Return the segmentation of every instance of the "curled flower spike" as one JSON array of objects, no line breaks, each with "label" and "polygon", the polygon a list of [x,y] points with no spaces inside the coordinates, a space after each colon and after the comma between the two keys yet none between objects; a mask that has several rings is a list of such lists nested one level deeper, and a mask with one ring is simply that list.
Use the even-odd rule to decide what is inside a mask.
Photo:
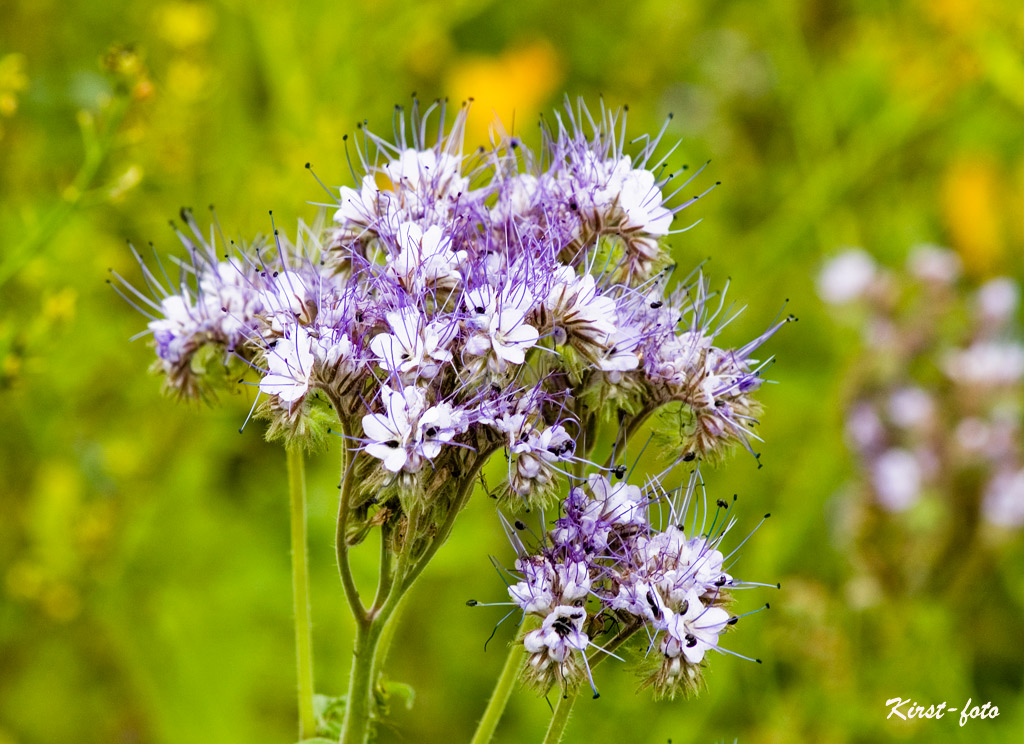
[{"label": "curled flower spike", "polygon": [[[672,697],[681,692],[689,694],[699,688],[708,651],[736,654],[720,647],[720,636],[739,620],[725,608],[731,603],[731,591],[744,586],[723,569],[725,558],[718,548],[736,521],[720,517],[727,504],[720,502],[709,532],[688,537],[681,525],[691,516],[697,526],[696,491],[700,476],[694,470],[685,489],[670,499],[655,478],[643,488],[623,482],[613,485],[601,475],[590,475],[587,488],[573,488],[562,504],[563,514],[537,547],[530,551],[516,536],[512,541],[520,554],[514,566],[521,579],[509,586],[508,595],[523,614],[542,618],[541,626],[522,637],[528,659],[524,672],[526,681],[542,693],[553,686],[576,688],[585,677],[592,683],[590,650],[609,653],[633,636],[644,639],[638,649],[649,672],[644,686],[651,686],[658,697]],[[654,506],[669,513],[668,523],[660,530],[648,520]]]}]

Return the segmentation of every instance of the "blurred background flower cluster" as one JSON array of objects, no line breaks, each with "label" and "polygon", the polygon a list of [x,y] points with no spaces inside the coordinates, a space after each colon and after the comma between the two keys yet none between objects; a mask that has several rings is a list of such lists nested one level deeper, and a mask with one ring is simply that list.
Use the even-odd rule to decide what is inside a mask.
[{"label": "blurred background flower cluster", "polygon": [[[125,239],[173,252],[169,220],[185,205],[199,213],[212,201],[229,236],[269,231],[268,209],[282,227],[312,217],[325,196],[303,166],[308,161],[329,185],[353,185],[342,139],[363,119],[385,132],[395,104],[419,98],[475,99],[467,139],[483,144],[494,116],[525,138],[537,137],[536,117],[559,106],[564,93],[628,107],[631,132],[656,131],[671,112],[668,139],[682,141],[670,165],[710,163],[707,181],[723,185],[685,212],[704,221],[673,241],[674,258],[686,269],[707,258],[706,273],[749,306],[731,331],[737,340],[755,336],[783,305],[801,318],[773,341],[775,385],[764,393],[762,469],[751,457],[707,478],[713,495],[738,493],[740,509],[776,515],[743,551],[744,575],[784,585],[768,612],[749,622],[731,646],[766,663],[718,659],[708,691],[696,700],[653,704],[625,673],[601,678],[601,700],[580,702],[566,739],[601,742],[960,741],[956,720],[887,722],[884,701],[896,695],[928,702],[994,701],[1001,716],[969,723],[971,741],[1011,741],[1024,734],[1024,541],[1008,530],[943,553],[950,516],[922,502],[864,513],[884,495],[852,492],[865,466],[847,423],[865,374],[864,357],[931,397],[939,393],[941,366],[923,373],[893,343],[866,343],[865,325],[819,299],[821,267],[847,246],[861,246],[870,266],[903,266],[916,244],[947,245],[960,279],[944,288],[949,322],[967,332],[976,291],[997,276],[1021,281],[1024,267],[1024,9],[998,0],[699,2],[498,3],[481,0],[358,3],[186,0],[153,3],[4,0],[0,14],[0,556],[0,744],[293,741],[295,705],[284,456],[253,427],[237,432],[252,399],[226,395],[218,407],[180,405],[160,395],[145,341],[128,342],[145,323],[104,284],[110,269],[139,278]],[[417,690],[413,708],[395,710],[381,741],[441,742],[468,738],[504,656],[507,624],[484,653],[496,615],[464,606],[504,592],[487,556],[511,556],[491,502],[471,505],[413,597],[397,639],[392,674]],[[318,690],[335,695],[345,688],[352,629],[341,600],[333,561],[334,453],[311,463],[311,546]],[[502,742],[539,740],[550,711],[545,700],[519,692],[509,707]],[[907,272],[890,271],[886,280],[893,296],[915,291]],[[896,415],[921,413],[922,398],[910,392],[895,403]],[[982,498],[984,487],[960,483],[950,493]],[[1019,407],[1009,441],[1019,448]],[[921,571],[951,576],[929,583]],[[907,474],[889,457],[896,481]],[[971,581],[955,581],[969,562]]]}]

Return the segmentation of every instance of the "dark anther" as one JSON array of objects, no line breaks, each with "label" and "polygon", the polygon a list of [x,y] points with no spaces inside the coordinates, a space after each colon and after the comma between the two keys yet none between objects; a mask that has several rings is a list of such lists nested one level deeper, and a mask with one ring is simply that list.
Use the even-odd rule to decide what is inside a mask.
[{"label": "dark anther", "polygon": [[552,627],[560,637],[565,637],[571,633],[573,628],[567,618],[559,617],[552,625]]},{"label": "dark anther", "polygon": [[399,447],[399,442],[396,440],[390,440],[384,443],[388,448],[396,449]]},{"label": "dark anther", "polygon": [[526,529],[526,527],[525,523],[520,520],[516,519],[518,520],[515,520],[514,525],[516,529],[521,531]]},{"label": "dark anther", "polygon": [[693,461],[696,457],[696,452],[688,452],[683,456],[682,460],[685,462],[689,462]]},{"label": "dark anther", "polygon": [[686,646],[689,648],[693,648],[697,643],[697,639],[694,635],[690,634],[685,634]]},{"label": "dark anther", "polygon": [[430,438],[434,437],[436,435],[437,431],[436,427],[431,426],[425,431],[425,435]]},{"label": "dark anther", "polygon": [[613,473],[618,479],[622,479],[625,476],[627,468],[623,463],[613,468]]},{"label": "dark anther", "polygon": [[727,509],[728,505],[726,501],[722,499],[718,499],[717,502],[717,506],[720,508]]},{"label": "dark anther", "polygon": [[732,616],[727,620],[727,624],[730,625],[735,625],[738,621],[738,616]]},{"label": "dark anther", "polygon": [[661,608],[657,603],[653,594],[653,590],[648,590],[646,597],[648,603],[655,617],[656,618],[660,618],[662,614]]},{"label": "dark anther", "polygon": [[466,601],[466,605],[471,607],[476,606],[477,606],[478,602],[478,601],[474,599],[471,599]]},{"label": "dark anther", "polygon": [[663,303],[662,301],[655,301],[650,303],[650,307],[653,309],[657,309],[661,307],[662,307]]}]

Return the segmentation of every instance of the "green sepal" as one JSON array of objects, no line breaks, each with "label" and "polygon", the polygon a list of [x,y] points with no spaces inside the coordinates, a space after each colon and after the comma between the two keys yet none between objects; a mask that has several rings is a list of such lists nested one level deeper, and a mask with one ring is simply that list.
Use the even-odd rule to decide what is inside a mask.
[{"label": "green sepal", "polygon": [[310,392],[296,412],[290,413],[271,397],[259,406],[257,415],[270,421],[265,435],[267,442],[280,441],[286,444],[297,444],[308,452],[320,452],[326,449],[332,427],[338,427],[337,414],[325,399]]},{"label": "green sepal", "polygon": [[216,343],[206,343],[198,348],[191,357],[189,361],[190,369],[195,376],[203,379],[204,383],[213,388],[223,389],[233,387],[234,382],[245,370],[243,363],[231,354],[226,353],[222,344]]},{"label": "green sepal", "polygon": [[690,451],[694,447],[696,431],[696,415],[690,406],[680,401],[671,401],[657,411],[657,425],[653,427],[655,443],[667,451],[681,452]]}]

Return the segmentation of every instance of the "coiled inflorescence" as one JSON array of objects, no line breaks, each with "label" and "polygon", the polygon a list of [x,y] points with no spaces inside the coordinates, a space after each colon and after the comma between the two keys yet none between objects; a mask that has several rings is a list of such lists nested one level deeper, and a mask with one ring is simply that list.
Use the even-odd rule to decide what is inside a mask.
[{"label": "coiled inflorescence", "polygon": [[[610,655],[634,635],[639,636],[644,685],[652,687],[657,698],[693,693],[700,685],[707,652],[735,653],[719,647],[719,637],[740,618],[728,611],[735,588],[764,585],[741,582],[729,575],[719,546],[736,521],[725,515],[729,504],[720,500],[709,525],[706,499],[698,505],[699,472],[693,471],[686,485],[669,494],[655,477],[642,488],[593,474],[584,485],[572,488],[562,504],[559,517],[537,546],[528,549],[521,538],[522,521],[507,531],[518,555],[507,593],[524,616],[536,616],[540,626],[525,633],[521,641],[529,657],[523,674],[527,682],[543,693],[555,685],[563,690],[578,687],[586,678],[594,685],[589,664]],[[658,530],[656,517],[664,517],[665,527]]]}]

